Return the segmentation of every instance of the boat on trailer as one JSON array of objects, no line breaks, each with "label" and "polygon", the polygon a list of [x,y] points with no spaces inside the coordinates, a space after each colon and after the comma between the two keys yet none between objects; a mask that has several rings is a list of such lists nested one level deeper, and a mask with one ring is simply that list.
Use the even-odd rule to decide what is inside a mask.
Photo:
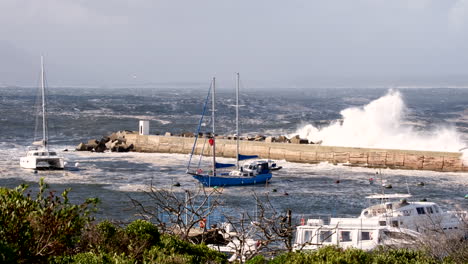
[{"label": "boat on trailer", "polygon": [[448,237],[461,238],[468,236],[467,225],[468,215],[466,211],[455,212],[451,211],[443,211],[437,203],[425,201],[411,202],[406,201],[412,196],[409,194],[379,194],[365,197],[380,202],[362,210],[360,216],[356,218],[330,218],[327,222],[318,218],[305,221],[301,220],[301,225],[297,227],[294,249],[298,250],[317,249],[323,246],[334,245],[344,248],[352,247],[370,251],[380,245],[407,246],[416,243],[424,236],[436,236],[442,233]]},{"label": "boat on trailer", "polygon": [[28,169],[64,169],[64,160],[62,157],[58,156],[56,152],[49,149],[47,120],[46,115],[46,106],[45,83],[45,77],[43,57],[41,56],[41,101],[42,111],[41,109],[42,117],[42,140],[33,142],[33,146],[29,147],[26,156],[20,158],[20,167]]}]

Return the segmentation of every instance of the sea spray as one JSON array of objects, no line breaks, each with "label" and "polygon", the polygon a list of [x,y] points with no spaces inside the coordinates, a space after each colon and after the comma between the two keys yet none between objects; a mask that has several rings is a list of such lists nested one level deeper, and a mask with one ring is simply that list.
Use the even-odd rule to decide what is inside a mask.
[{"label": "sea spray", "polygon": [[328,126],[321,128],[315,127],[309,124],[302,127],[289,136],[298,135],[302,138],[307,138],[309,141],[316,142],[322,141],[322,145],[377,148],[440,151],[450,151],[457,152],[465,145],[461,139],[461,137],[454,127],[440,127],[426,131],[417,130],[413,125],[405,125],[405,118],[407,109],[400,93],[394,90],[390,90],[387,94],[377,99],[362,107],[354,107],[345,109],[340,112],[342,119],[334,121]]}]

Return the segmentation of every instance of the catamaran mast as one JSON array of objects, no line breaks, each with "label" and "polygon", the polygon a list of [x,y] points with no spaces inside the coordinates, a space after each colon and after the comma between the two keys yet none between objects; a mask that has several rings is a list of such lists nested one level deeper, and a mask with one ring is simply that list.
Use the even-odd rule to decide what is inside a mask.
[{"label": "catamaran mast", "polygon": [[240,78],[240,74],[238,73],[236,73],[237,78],[236,79],[236,141],[237,146],[236,153],[236,166],[238,170],[239,168],[239,136],[240,138],[239,129],[239,94]]},{"label": "catamaran mast", "polygon": [[213,89],[212,96],[212,139],[213,145],[212,143],[213,159],[213,176],[216,176],[216,151],[215,145],[216,147],[215,132],[215,77],[213,77],[212,84]]},{"label": "catamaran mast", "polygon": [[44,63],[43,56],[41,56],[41,83],[42,103],[42,118],[43,138],[43,145],[44,149],[48,150],[48,142],[46,127],[46,110],[45,91],[45,84],[44,67]]}]

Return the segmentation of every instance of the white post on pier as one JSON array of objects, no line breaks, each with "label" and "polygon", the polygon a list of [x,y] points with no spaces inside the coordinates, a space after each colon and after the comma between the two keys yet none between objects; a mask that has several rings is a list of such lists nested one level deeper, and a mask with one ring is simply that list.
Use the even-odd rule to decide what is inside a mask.
[{"label": "white post on pier", "polygon": [[139,123],[139,135],[149,135],[149,121],[147,120],[140,120]]}]

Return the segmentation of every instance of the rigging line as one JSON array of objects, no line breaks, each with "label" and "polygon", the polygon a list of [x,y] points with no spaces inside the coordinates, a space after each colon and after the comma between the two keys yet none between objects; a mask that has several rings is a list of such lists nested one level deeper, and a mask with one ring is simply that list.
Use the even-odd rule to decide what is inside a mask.
[{"label": "rigging line", "polygon": [[[197,165],[197,169],[200,168],[201,163],[203,156],[204,151],[206,144],[208,138],[206,137],[205,136],[201,152],[199,156],[198,164]],[[210,118],[209,124],[208,122],[206,125],[206,127],[209,127],[211,125],[212,121]]]},{"label": "rigging line", "polygon": [[197,165],[197,169],[200,168],[201,163],[203,155],[204,150],[206,145],[207,139],[208,138],[205,138],[202,149],[200,154],[198,163]]},{"label": "rigging line", "polygon": [[212,87],[212,83],[210,83],[210,85],[207,96],[206,97],[204,105],[202,110],[202,114],[198,124],[197,132],[195,136],[195,140],[193,146],[192,145],[192,150],[190,154],[189,159],[187,166],[187,172],[188,172],[190,168],[190,164],[195,150],[196,144],[198,140],[199,134],[204,116],[207,108],[207,104],[210,96]]},{"label": "rigging line", "polygon": [[[57,125],[56,127],[57,122],[54,122],[54,121],[53,117],[52,119],[47,116],[46,123],[47,143],[48,145],[49,143],[50,133],[50,129],[52,129],[52,136],[55,137],[55,141],[57,141],[57,136],[58,138],[59,134],[57,131]],[[48,116],[49,112],[47,109],[52,109],[49,107],[50,97],[50,89],[49,89],[47,76],[44,72],[44,83],[45,87],[44,91],[45,93],[46,109],[46,113]],[[55,113],[61,113],[56,111],[55,111]],[[57,117],[58,119],[58,115],[54,115]],[[57,94],[55,96],[57,99]],[[54,101],[57,102],[57,100]]]},{"label": "rigging line", "polygon": [[47,89],[48,87],[47,77],[45,73],[45,67],[44,69],[43,77],[44,79],[44,99],[45,103],[44,114],[45,121],[46,141],[47,147],[49,147],[49,124],[48,111],[47,111],[49,108],[49,90]]},{"label": "rigging line", "polygon": [[[37,91],[36,92],[35,103],[34,112],[33,116],[35,117],[35,122],[34,137],[33,142],[37,141],[38,137],[39,125],[39,117],[41,113],[41,89],[39,88],[35,90]],[[41,74],[39,72],[36,82],[36,87],[41,87],[40,86],[40,78]]]},{"label": "rigging line", "polygon": [[[206,137],[205,136],[201,152],[199,156],[198,164],[197,165],[197,169],[201,168],[200,167],[203,156],[204,151],[206,144],[208,138]],[[212,123],[212,119],[208,119],[210,120],[206,125],[206,127],[209,127]]]}]

